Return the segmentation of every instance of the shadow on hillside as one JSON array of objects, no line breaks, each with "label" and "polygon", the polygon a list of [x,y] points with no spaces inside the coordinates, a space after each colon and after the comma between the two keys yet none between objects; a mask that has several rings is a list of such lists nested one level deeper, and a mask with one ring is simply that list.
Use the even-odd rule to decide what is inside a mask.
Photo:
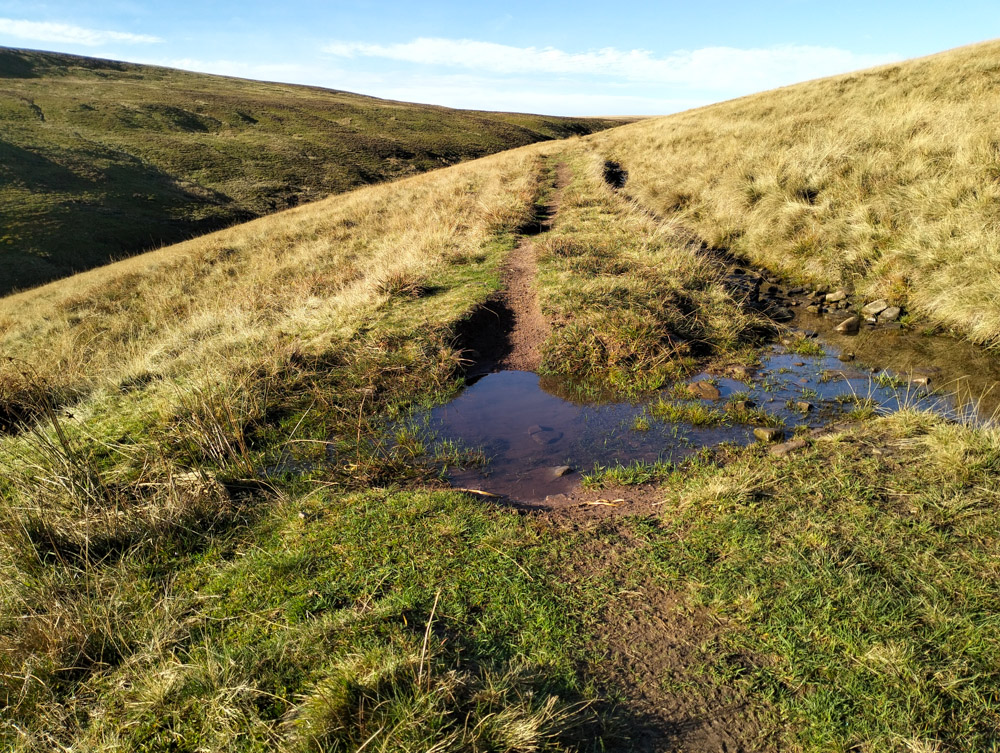
[{"label": "shadow on hillside", "polygon": [[0,162],[6,200],[0,204],[0,220],[7,238],[0,252],[6,260],[4,273],[0,279],[0,296],[130,256],[252,219],[258,216],[237,207],[231,198],[217,191],[179,185],[169,174],[128,154],[95,149],[71,159],[34,151],[0,140]]}]

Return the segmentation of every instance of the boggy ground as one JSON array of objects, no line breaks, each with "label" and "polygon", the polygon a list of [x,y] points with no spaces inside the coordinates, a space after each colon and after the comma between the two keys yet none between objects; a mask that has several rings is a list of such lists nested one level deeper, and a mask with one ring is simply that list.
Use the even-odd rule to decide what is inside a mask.
[{"label": "boggy ground", "polygon": [[393,421],[454,394],[470,370],[468,331],[501,292],[505,262],[542,204],[560,161],[572,168],[549,231],[536,238],[539,306],[551,328],[541,350],[541,372],[574,376],[574,394],[640,394],[707,366],[750,365],[767,321],[738,304],[713,265],[677,239],[677,234],[603,183],[604,156],[581,143],[538,147],[332,200],[84,275],[69,282],[0,302],[5,353],[2,397],[16,418],[0,441],[0,704],[0,739],[11,750],[872,750],[995,750],[1000,578],[995,562],[1000,442],[992,428],[974,429],[910,410],[818,438],[800,452],[779,458],[756,446],[701,459],[637,489],[589,491],[581,501],[625,499],[633,504],[580,506],[572,517],[525,512],[443,487],[442,470],[470,460],[460,447],[428,442]]}]

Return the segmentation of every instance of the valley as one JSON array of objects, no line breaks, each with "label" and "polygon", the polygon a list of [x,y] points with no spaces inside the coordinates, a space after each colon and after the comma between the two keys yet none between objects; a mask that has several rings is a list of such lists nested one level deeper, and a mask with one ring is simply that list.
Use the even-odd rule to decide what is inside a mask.
[{"label": "valley", "polygon": [[[927,59],[806,84],[567,140],[549,140],[323,198],[0,298],[0,740],[12,750],[731,750],[991,750],[997,740],[1000,440],[996,425],[997,360],[989,166],[971,156],[990,138],[982,128],[1000,45],[989,43]],[[907,131],[886,130],[869,149],[892,103],[927,96],[928,81],[952,82],[949,98]],[[878,96],[885,106],[865,121],[857,112]]]}]

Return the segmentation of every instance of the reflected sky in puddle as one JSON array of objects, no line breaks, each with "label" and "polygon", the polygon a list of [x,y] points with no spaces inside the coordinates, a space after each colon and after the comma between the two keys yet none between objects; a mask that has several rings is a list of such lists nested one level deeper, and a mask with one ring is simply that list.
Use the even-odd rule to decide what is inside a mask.
[{"label": "reflected sky in puddle", "polygon": [[[656,460],[677,462],[705,447],[725,442],[744,444],[754,441],[754,425],[741,424],[702,426],[662,421],[650,416],[649,405],[660,398],[658,394],[642,402],[575,404],[545,391],[539,376],[531,372],[507,371],[487,375],[473,384],[451,402],[433,409],[420,420],[436,439],[456,441],[466,448],[481,448],[489,460],[486,467],[452,471],[451,480],[455,486],[480,489],[525,501],[538,501],[549,495],[568,491],[579,483],[580,474],[596,467]],[[788,437],[797,426],[819,427],[856,408],[854,398],[871,399],[884,411],[896,410],[900,403],[951,411],[952,401],[904,380],[881,379],[866,370],[839,361],[835,355],[807,357],[788,352],[778,344],[762,355],[761,367],[750,384],[724,378],[713,380],[721,394],[721,399],[700,401],[707,407],[722,410],[732,397],[749,398],[760,408],[783,421]],[[553,469],[569,465],[574,471],[559,477]],[[804,400],[814,407],[805,413],[793,404]],[[640,416],[646,419],[641,430],[635,425]],[[692,381],[709,378],[701,374]]]}]

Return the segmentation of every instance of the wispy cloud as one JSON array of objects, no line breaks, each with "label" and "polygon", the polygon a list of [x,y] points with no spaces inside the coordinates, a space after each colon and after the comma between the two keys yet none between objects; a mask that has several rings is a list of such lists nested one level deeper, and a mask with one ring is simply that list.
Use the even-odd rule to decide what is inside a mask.
[{"label": "wispy cloud", "polygon": [[700,90],[747,91],[771,87],[894,61],[899,56],[860,54],[833,47],[790,45],[748,49],[712,47],[689,51],[676,51],[661,57],[647,50],[621,50],[610,48],[580,52],[570,52],[551,47],[518,47],[468,39],[420,38],[405,43],[383,44],[338,41],[323,47],[326,53],[345,58],[372,57],[425,65],[467,68],[497,74],[542,74],[566,76],[606,76],[626,81],[678,85]]},{"label": "wispy cloud", "polygon": [[92,29],[65,23],[41,22],[20,19],[0,18],[0,34],[26,40],[89,46],[97,46],[113,42],[133,44],[149,44],[163,42],[161,38],[155,36],[116,31]]}]

